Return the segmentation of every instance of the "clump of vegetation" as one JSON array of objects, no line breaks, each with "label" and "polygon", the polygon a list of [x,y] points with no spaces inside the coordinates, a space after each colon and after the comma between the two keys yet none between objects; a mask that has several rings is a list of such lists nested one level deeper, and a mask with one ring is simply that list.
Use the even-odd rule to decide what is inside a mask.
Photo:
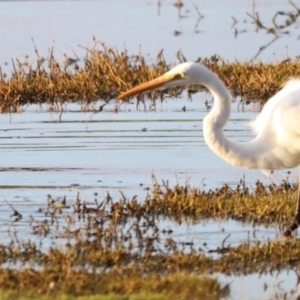
[{"label": "clump of vegetation", "polygon": [[178,222],[183,220],[196,222],[200,220],[211,218],[218,218],[231,219],[246,222],[252,222],[255,224],[281,224],[287,220],[291,220],[294,215],[294,208],[297,186],[285,180],[279,185],[272,183],[266,186],[258,180],[253,188],[246,186],[245,181],[242,179],[235,189],[225,184],[220,189],[206,191],[192,188],[189,185],[183,186],[176,185],[174,188],[170,188],[168,182],[163,182],[163,184],[158,184],[154,177],[153,196],[146,199],[144,205],[147,210],[166,216]]},{"label": "clump of vegetation", "polygon": [[[45,299],[79,299],[93,299],[106,300],[113,299],[128,300],[132,299],[159,300],[186,299],[203,299],[207,298],[217,300],[229,296],[229,285],[219,283],[217,279],[206,277],[202,277],[192,276],[186,273],[164,276],[155,275],[145,278],[133,275],[128,279],[116,273],[108,275],[84,272],[78,272],[70,274],[64,272],[60,274],[46,274],[46,272],[35,272],[32,270],[27,270],[23,272],[11,271],[7,275],[9,280],[16,280],[21,287],[19,292],[3,292],[4,296],[9,294],[10,298],[1,297],[1,299],[18,299],[19,295],[24,293],[29,295],[24,299],[40,299],[43,294]],[[0,273],[1,278],[5,278],[3,272]],[[11,286],[16,289],[15,285]]]},{"label": "clump of vegetation", "polygon": [[[143,55],[129,55],[126,50],[121,52],[114,48],[108,47],[94,39],[94,46],[90,48],[85,48],[86,54],[83,60],[69,58],[65,55],[65,61],[62,65],[53,55],[53,46],[49,52],[48,57],[41,56],[35,46],[36,61],[30,62],[26,59],[12,59],[13,69],[10,77],[0,69],[0,111],[5,112],[19,112],[21,107],[32,104],[46,104],[61,110],[64,104],[71,102],[79,103],[84,111],[91,105],[101,100],[105,103],[117,97],[122,92],[132,87],[161,75],[175,65],[165,61],[162,50],[157,56],[156,64],[148,65]],[[257,102],[263,104],[280,89],[281,85],[289,78],[300,75],[300,64],[298,59],[264,64],[258,61],[242,62],[228,62],[216,56],[209,58],[199,58],[198,61],[204,64],[218,74],[232,93],[233,97],[241,97],[246,103]],[[165,93],[156,93],[148,92],[148,96],[154,101],[162,98]],[[177,96],[182,92],[182,88],[168,90],[169,95]],[[189,95],[197,91],[202,87],[189,87]],[[185,60],[184,56],[179,53],[178,58],[180,62]],[[141,96],[138,100],[142,101],[145,97]]]},{"label": "clump of vegetation", "polygon": [[[278,226],[293,216],[294,199],[296,186],[284,181],[279,185],[272,184],[265,186],[259,181],[252,190],[242,180],[235,190],[224,184],[220,189],[205,191],[192,188],[188,185],[171,187],[165,182],[159,185],[153,177],[153,188],[144,201],[139,201],[136,196],[128,198],[121,192],[120,200],[113,199],[108,192],[103,200],[99,201],[99,195],[95,195],[94,201],[87,203],[81,199],[80,192],[73,201],[63,198],[55,199],[48,194],[48,203],[32,213],[28,225],[33,238],[26,241],[18,236],[17,230],[8,230],[11,234],[11,240],[8,244],[0,243],[0,260],[2,264],[0,271],[0,286],[3,291],[17,291],[49,296],[68,295],[73,297],[89,295],[123,295],[127,299],[125,295],[157,295],[158,299],[198,299],[209,295],[209,299],[219,299],[229,294],[229,286],[203,276],[215,272],[230,274],[245,274],[295,268],[299,264],[300,250],[300,242],[293,238],[283,241],[247,242],[234,246],[229,245],[226,237],[217,249],[209,249],[190,240],[178,242],[171,228],[166,228],[160,220],[170,220],[176,224],[188,223],[196,225],[201,220],[211,218],[231,218],[240,222],[260,223],[269,226]],[[13,208],[12,221],[15,225],[21,220],[25,227],[26,221],[20,212],[6,201]],[[48,249],[41,248],[41,244],[48,245]],[[53,244],[48,241],[58,241]]]},{"label": "clump of vegetation", "polygon": [[226,62],[217,58],[211,60],[204,60],[205,64],[216,73],[217,73],[228,88],[233,96],[234,97],[241,97],[244,102],[248,104],[251,102],[257,102],[264,105],[270,97],[271,98],[283,86],[286,81],[292,77],[300,77],[300,63],[299,58],[293,60],[289,59],[272,63],[263,63],[258,61],[244,62],[234,62],[232,63]]}]

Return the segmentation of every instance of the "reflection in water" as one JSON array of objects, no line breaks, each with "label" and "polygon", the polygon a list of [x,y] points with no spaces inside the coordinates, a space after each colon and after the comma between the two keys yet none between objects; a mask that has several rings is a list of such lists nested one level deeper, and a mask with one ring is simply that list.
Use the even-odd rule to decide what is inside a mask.
[{"label": "reflection in water", "polygon": [[[65,60],[64,51],[68,58],[83,59],[86,51],[76,45],[88,46],[94,35],[109,46],[116,47],[122,52],[125,44],[129,53],[137,54],[140,50],[153,61],[160,50],[164,48],[164,56],[167,61],[177,61],[176,54],[180,49],[188,60],[195,60],[199,57],[208,57],[217,54],[226,59],[242,61],[252,59],[261,47],[271,41],[274,36],[270,27],[274,27],[273,18],[277,11],[291,13],[286,16],[280,15],[281,19],[275,22],[279,26],[284,25],[297,11],[287,0],[273,0],[271,6],[268,0],[257,1],[254,12],[258,12],[260,19],[266,30],[256,30],[253,20],[247,13],[251,15],[253,11],[253,1],[240,1],[236,0],[216,1],[206,0],[198,3],[194,1],[184,1],[184,6],[178,8],[174,6],[174,0],[162,0],[158,16],[157,10],[159,6],[157,0],[133,0],[125,2],[121,0],[112,1],[89,1],[88,6],[85,1],[74,1],[71,8],[68,1],[0,1],[0,35],[0,39],[7,41],[0,44],[0,65],[8,64],[6,71],[12,70],[11,59],[29,55],[29,60],[35,55],[31,39],[33,38],[41,55],[46,56],[49,48],[54,40],[56,50],[61,57],[61,61]],[[280,32],[278,40],[261,53],[258,58],[264,61],[280,60],[295,57],[298,53],[298,31],[295,25],[288,28],[288,34]],[[173,34],[180,31],[179,35]]]},{"label": "reflection in water", "polygon": [[[218,187],[224,182],[235,186],[244,175],[249,186],[253,185],[257,179],[269,182],[259,171],[247,170],[230,166],[212,153],[203,141],[201,121],[206,114],[206,108],[200,101],[204,94],[194,95],[194,102],[171,101],[163,104],[154,111],[127,111],[131,106],[124,106],[119,114],[112,113],[109,106],[100,114],[76,113],[76,107],[71,107],[70,111],[62,116],[62,122],[58,123],[59,114],[52,114],[30,110],[24,113],[10,116],[2,115],[0,120],[1,124],[0,134],[1,168],[0,167],[2,195],[24,217],[12,226],[13,214],[12,208],[4,201],[0,204],[2,213],[0,223],[2,230],[1,234],[3,242],[9,242],[13,231],[17,229],[19,239],[32,239],[32,233],[28,227],[28,221],[31,217],[40,222],[44,220],[44,212],[39,209],[47,204],[47,193],[55,198],[65,196],[71,208],[65,212],[72,211],[78,191],[89,206],[96,192],[100,200],[105,198],[108,190],[113,199],[120,199],[120,190],[130,199],[136,194],[138,201],[143,201],[152,185],[151,174],[155,175],[159,183],[160,179],[183,183],[188,180],[192,186],[206,189]],[[196,248],[200,248],[208,255],[218,255],[215,251],[229,234],[225,244],[234,246],[246,242],[265,241],[278,238],[278,229],[250,226],[230,221],[224,222],[212,221],[195,224],[175,224],[167,220],[161,220],[159,227],[167,231],[172,227],[174,239],[181,245],[192,243]],[[230,138],[242,141],[250,140],[252,135],[246,124],[257,115],[245,106],[245,112],[238,112],[235,106],[231,121],[225,132]],[[57,244],[56,240],[43,240],[42,246],[47,249],[52,243]],[[275,173],[278,181],[287,176],[286,172]],[[236,290],[242,279],[235,279],[232,288]],[[267,285],[270,286],[274,278],[266,276]],[[232,280],[222,276],[227,283]],[[59,231],[54,231],[54,235],[58,237]],[[184,104],[187,110],[180,110]],[[7,226],[12,230],[7,232]],[[246,286],[245,293],[249,292]],[[60,218],[65,218],[63,213]]]},{"label": "reflection in water", "polygon": [[[258,179],[269,182],[259,171],[250,171],[230,166],[214,155],[205,144],[202,137],[202,119],[206,113],[204,105],[199,102],[200,95],[196,95],[193,102],[171,100],[161,106],[157,105],[157,111],[139,112],[134,110],[127,114],[128,106],[119,114],[111,113],[110,107],[104,107],[102,112],[96,115],[77,113],[76,108],[62,116],[62,123],[58,123],[59,114],[37,113],[32,106],[24,114],[8,116],[0,114],[0,154],[1,198],[5,199],[23,215],[22,219],[14,225],[11,207],[4,201],[0,202],[1,216],[0,220],[2,243],[10,242],[16,228],[20,240],[32,239],[32,232],[27,228],[30,216],[40,221],[44,219],[43,212],[39,212],[40,207],[46,205],[48,193],[57,198],[66,195],[70,205],[75,202],[77,192],[81,191],[83,200],[91,201],[96,191],[100,197],[105,197],[107,190],[116,200],[120,198],[120,189],[128,198],[138,194],[138,200],[142,202],[152,184],[151,174],[155,175],[158,181],[162,179],[182,183],[187,180],[195,187],[208,189],[218,187],[224,182],[235,186],[245,174],[247,184],[251,186]],[[192,60],[217,54],[227,59],[250,60],[270,36],[263,31],[254,32],[252,22],[245,13],[252,11],[252,1],[202,1],[195,6],[192,1],[184,1],[184,6],[179,8],[179,19],[172,1],[162,1],[159,16],[157,16],[157,1],[128,1],[90,1],[87,7],[86,1],[74,1],[71,9],[68,1],[0,1],[0,39],[7,42],[0,44],[0,64],[8,73],[12,68],[10,58],[28,55],[31,60],[33,53],[32,36],[41,54],[47,56],[47,48],[56,40],[55,48],[59,54],[66,48],[68,57],[73,55],[72,46],[81,60],[86,51],[75,47],[79,44],[88,45],[93,33],[107,44],[122,50],[125,44],[130,53],[137,53],[141,47],[150,62],[162,48],[166,61],[174,61],[178,49],[182,50],[187,59]],[[246,241],[276,239],[279,234],[277,229],[260,227],[254,228],[257,236],[253,237],[253,227],[233,222],[204,222],[197,224],[175,224],[164,220],[161,228],[172,228],[178,243],[193,242],[207,253],[220,245],[226,236],[231,236],[225,241],[233,246]],[[297,290],[298,275],[294,272],[270,275],[252,275],[244,277],[227,277],[219,274],[220,279],[231,283],[232,299],[256,299],[285,298],[284,293]],[[297,34],[292,27],[289,36],[284,35],[258,56],[264,61],[276,60],[298,56]],[[231,138],[244,141],[251,139],[251,132],[245,124],[256,115],[252,112],[237,113],[236,108],[226,133]],[[259,1],[256,8],[263,20],[271,20],[276,11],[291,11],[289,1],[275,0],[270,7],[269,1]],[[278,182],[286,176],[286,172],[276,172],[272,179]],[[43,247],[58,242],[49,240]],[[290,179],[294,180],[296,176],[293,172]],[[233,18],[237,21],[232,28]],[[182,33],[175,36],[174,31]]]},{"label": "reflection in water", "polygon": [[[27,112],[11,116],[11,122],[8,116],[2,115],[0,120],[1,124],[0,135],[1,142],[0,147],[2,158],[1,169],[5,174],[2,179],[1,185],[10,186],[62,186],[71,187],[77,184],[84,189],[90,187],[101,189],[109,187],[113,189],[126,189],[137,195],[144,195],[144,188],[152,186],[151,173],[159,179],[183,182],[188,179],[192,186],[198,186],[202,188],[211,188],[218,187],[225,182],[235,186],[244,175],[246,179],[246,183],[252,185],[258,179],[268,182],[269,180],[259,171],[233,167],[222,160],[210,151],[203,139],[202,132],[202,120],[207,112],[200,100],[207,97],[200,93],[194,96],[194,102],[175,100],[163,104],[154,111],[133,111],[126,113],[130,106],[123,106],[123,111],[117,114],[110,112],[110,108],[98,114],[84,113],[70,112],[63,114],[61,123],[57,123],[58,114]],[[244,112],[237,112],[237,106],[233,113],[230,124],[226,127],[226,135],[230,138],[240,141],[246,141],[252,139],[252,133],[246,124],[257,115],[246,107]],[[287,171],[275,173],[272,179],[278,183],[287,176]],[[183,102],[186,107],[186,112],[182,111]],[[296,179],[293,172],[290,179]],[[139,184],[144,184],[142,189]]]},{"label": "reflection in water", "polygon": [[216,274],[216,277],[225,282],[231,282],[230,288],[231,294],[233,299],[249,299],[253,300],[270,299],[298,299],[300,293],[299,288],[299,277],[297,269],[293,271],[282,271],[275,274],[266,273],[262,274],[254,274],[242,276],[225,276],[221,274]]}]

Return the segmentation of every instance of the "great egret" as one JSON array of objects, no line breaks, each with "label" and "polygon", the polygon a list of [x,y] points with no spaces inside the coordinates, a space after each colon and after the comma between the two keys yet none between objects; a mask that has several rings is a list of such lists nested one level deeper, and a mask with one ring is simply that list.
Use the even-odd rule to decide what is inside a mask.
[{"label": "great egret", "polygon": [[[300,165],[300,79],[293,79],[287,82],[283,88],[267,102],[262,111],[252,125],[257,132],[257,136],[252,141],[241,143],[232,141],[224,135],[223,129],[229,119],[231,112],[231,95],[221,80],[214,73],[204,66],[193,62],[185,62],[175,67],[161,76],[155,79],[129,90],[118,97],[119,100],[153,89],[162,89],[177,86],[183,86],[193,84],[199,84],[205,86],[212,94],[214,98],[214,105],[211,111],[203,120],[203,129],[204,139],[213,152],[232,165],[255,169],[259,169],[263,171],[290,168],[292,168]],[[285,231],[284,236],[290,236],[300,223],[300,183],[299,185],[295,219],[289,228]]]}]

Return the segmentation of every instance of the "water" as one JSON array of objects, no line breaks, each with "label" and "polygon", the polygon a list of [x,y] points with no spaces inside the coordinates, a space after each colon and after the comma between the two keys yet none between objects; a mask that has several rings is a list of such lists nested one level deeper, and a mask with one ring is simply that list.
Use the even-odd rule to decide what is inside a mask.
[{"label": "water", "polygon": [[[158,181],[169,180],[171,186],[178,182],[183,185],[187,180],[192,186],[206,189],[219,187],[226,182],[234,187],[244,175],[248,185],[253,186],[257,178],[266,183],[273,179],[276,183],[287,177],[287,171],[277,172],[269,179],[259,171],[232,167],[211,152],[203,141],[202,121],[208,110],[203,101],[212,99],[209,95],[199,93],[193,96],[193,102],[188,102],[185,94],[179,99],[169,99],[155,108],[151,107],[136,109],[135,105],[121,106],[118,114],[114,113],[114,104],[105,107],[104,111],[98,114],[80,112],[80,108],[71,104],[60,118],[60,113],[49,113],[46,107],[29,106],[23,114],[0,115],[0,151],[1,155],[0,176],[0,208],[2,212],[0,219],[2,242],[11,240],[6,227],[12,228],[11,210],[4,198],[23,214],[23,219],[15,225],[23,239],[32,238],[32,232],[27,227],[29,216],[42,220],[43,216],[36,210],[45,204],[49,193],[54,197],[66,195],[69,202],[74,203],[78,190],[82,193],[83,200],[91,201],[96,191],[100,199],[104,198],[108,190],[114,199],[120,199],[120,189],[129,199],[136,194],[141,202],[152,185],[152,174]],[[181,49],[188,60],[219,54],[226,59],[250,60],[256,55],[260,47],[272,40],[273,36],[262,30],[255,32],[255,26],[247,13],[252,13],[252,1],[185,1],[181,11],[176,8],[173,0],[157,1],[146,0],[116,1],[97,1],[0,1],[0,40],[6,42],[0,43],[0,65],[8,72],[12,69],[11,58],[29,55],[29,60],[34,60],[32,37],[41,55],[47,55],[48,49],[55,39],[55,55],[62,62],[64,52],[74,58],[73,49],[81,60],[86,52],[77,45],[92,46],[92,36],[121,51],[125,48],[132,54],[143,53],[149,63],[155,61],[156,54],[163,48],[166,61],[177,61],[176,52]],[[192,241],[198,247],[202,247],[206,253],[220,246],[225,237],[230,234],[227,243],[233,246],[249,241],[276,239],[280,236],[278,229],[258,227],[254,238],[252,226],[235,222],[213,221],[179,225],[165,220],[161,224],[162,228],[174,228],[174,236],[178,243]],[[277,276],[265,275],[261,277],[256,274],[244,277],[228,277],[219,274],[220,279],[231,283],[232,299],[268,299],[281,291],[275,283],[285,281],[280,287],[287,292],[296,287],[297,279],[294,273],[282,273]],[[298,26],[297,22],[288,29],[290,34],[281,34],[278,40],[261,52],[258,58],[267,62],[299,55]],[[238,141],[250,140],[253,135],[246,124],[258,114],[255,106],[242,107],[234,104],[231,120],[226,129],[227,136]],[[259,0],[256,8],[265,25],[270,27],[276,11],[296,12],[287,1],[275,1]],[[198,24],[198,14],[193,2],[204,17]],[[298,173],[293,169],[290,179],[295,181]],[[248,31],[235,36],[235,30]],[[269,287],[265,293],[263,282]],[[175,37],[174,30],[181,32]],[[233,26],[233,17],[238,22]],[[300,1],[293,2],[300,7]],[[186,106],[186,113],[181,109]]]},{"label": "water", "polygon": [[[151,174],[155,175],[158,181],[168,179],[172,185],[178,180],[182,185],[188,180],[192,186],[206,189],[219,187],[225,182],[235,186],[244,175],[248,184],[253,185],[257,179],[267,182],[272,179],[278,183],[287,176],[287,171],[277,172],[269,179],[258,170],[247,170],[231,166],[210,151],[203,139],[202,130],[202,121],[207,112],[204,102],[206,95],[198,94],[191,103],[182,99],[158,105],[157,110],[137,110],[129,105],[122,107],[120,113],[114,113],[110,107],[97,114],[76,112],[75,108],[63,114],[59,123],[59,114],[29,109],[24,113],[0,116],[1,129],[0,134],[1,143],[0,147],[2,159],[1,169],[3,176],[1,184],[8,194],[9,189],[16,193],[16,188],[33,189],[38,198],[39,188],[87,190],[87,194],[101,191],[104,195],[108,189],[119,195],[120,188],[129,194],[143,196],[145,187],[152,187]],[[257,115],[246,106],[244,112],[237,111],[238,107],[236,104],[231,120],[226,129],[227,136],[238,141],[246,141],[251,139],[253,135],[247,124]],[[296,180],[296,171],[290,175],[291,180]],[[181,109],[185,104],[187,112]]]},{"label": "water", "polygon": [[[110,46],[117,47],[121,52],[125,47],[130,53],[137,54],[141,51],[150,61],[155,59],[157,53],[163,48],[167,61],[177,61],[176,54],[178,50],[182,50],[187,59],[194,60],[200,57],[209,57],[217,53],[226,59],[249,60],[256,55],[260,47],[270,42],[274,36],[267,33],[263,30],[256,32],[256,27],[252,20],[246,13],[252,14],[252,1],[227,0],[222,2],[216,0],[194,1],[183,1],[184,5],[180,11],[174,6],[175,0],[156,1],[152,0],[139,0],[121,1],[98,0],[100,1],[0,1],[0,41],[6,41],[0,44],[0,63],[2,67],[7,61],[11,70],[11,58],[27,55],[34,58],[32,38],[41,54],[46,56],[48,49],[55,40],[56,57],[63,59],[63,51],[73,57],[73,49],[81,59],[86,52],[77,45],[87,46],[92,45],[92,35]],[[273,44],[265,49],[258,57],[264,61],[271,61],[299,55],[298,22],[287,29],[288,34],[279,34],[280,38]],[[277,11],[282,11],[295,13],[295,9],[286,0],[278,0],[272,1],[272,6],[268,0],[258,0],[255,6],[264,25],[268,27],[274,26],[271,21]],[[194,5],[204,17],[197,26],[199,17]],[[285,18],[278,16],[278,24],[285,24]],[[240,32],[246,30],[246,33],[241,33],[235,36],[235,29]],[[174,31],[178,31],[182,34],[174,36]],[[300,1],[292,1],[299,7]],[[235,26],[233,18],[237,20]]]},{"label": "water", "polygon": [[[27,222],[31,216],[37,221],[44,221],[44,214],[38,212],[38,208],[46,206],[47,194],[51,194],[54,198],[66,195],[69,206],[74,204],[78,192],[82,192],[82,199],[88,202],[92,201],[96,192],[100,201],[105,198],[108,190],[113,199],[120,199],[120,189],[129,198],[138,195],[138,201],[143,201],[152,185],[152,173],[158,181],[169,180],[171,187],[177,183],[183,184],[187,181],[194,187],[205,189],[220,187],[225,182],[233,186],[237,185],[240,179],[244,176],[248,185],[253,186],[257,178],[266,183],[271,180],[258,170],[247,170],[230,166],[212,153],[203,140],[202,129],[202,121],[207,112],[204,102],[208,97],[204,93],[193,95],[193,102],[187,102],[184,96],[180,99],[157,105],[156,110],[136,109],[130,105],[121,106],[119,114],[113,112],[113,104],[100,113],[81,113],[75,105],[71,105],[61,117],[59,113],[49,113],[38,107],[29,107],[25,113],[0,116],[1,186],[1,212],[0,223],[2,243],[11,241],[11,234],[7,229],[14,231],[12,224],[11,209],[4,200],[5,199],[23,214],[23,219],[15,224],[20,240],[35,239]],[[251,225],[238,223],[234,221],[208,221],[195,224],[175,224],[168,220],[161,220],[158,224],[160,230],[171,228],[174,232],[171,237],[179,244],[192,242],[196,250],[200,248],[208,255],[216,255],[209,252],[218,248],[229,233],[226,245],[236,246],[246,242],[252,243],[256,241],[265,242],[269,239],[277,239],[281,235],[278,228],[267,228],[260,226],[255,227],[255,235]],[[225,131],[229,137],[238,141],[245,141],[252,138],[252,133],[247,123],[258,114],[252,108],[247,106],[242,110],[235,102],[231,121]],[[271,179],[278,183],[287,176],[286,171],[276,172]],[[252,284],[259,280],[254,276],[249,280],[245,276],[244,281],[246,293]],[[60,242],[46,237],[43,241],[43,249]],[[59,236],[64,232],[61,226],[58,231],[52,230],[50,235]],[[274,280],[272,276],[266,275],[264,279],[268,284]],[[233,291],[236,291],[239,280],[231,284]],[[221,277],[224,282],[231,282],[233,278]],[[291,180],[296,179],[295,169],[290,176]],[[167,236],[160,234],[162,244]],[[73,211],[72,207],[60,217]],[[181,110],[185,104],[186,111]]]},{"label": "water", "polygon": [[[255,274],[244,276],[226,276],[222,275],[216,276],[220,281],[227,282],[231,282],[231,293],[233,299],[261,300],[262,299],[297,299],[297,295],[299,295],[299,289],[298,282],[299,278],[297,273],[293,271],[289,272],[281,272],[273,275],[267,274],[260,274],[262,275]],[[251,283],[251,287],[249,287],[249,283]]]}]

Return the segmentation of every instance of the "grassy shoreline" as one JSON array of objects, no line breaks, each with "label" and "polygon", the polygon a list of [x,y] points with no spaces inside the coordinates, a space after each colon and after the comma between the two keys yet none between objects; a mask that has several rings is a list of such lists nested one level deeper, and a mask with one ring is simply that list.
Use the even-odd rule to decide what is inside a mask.
[{"label": "grassy shoreline", "polygon": [[[120,93],[141,83],[157,77],[176,64],[166,61],[161,51],[157,56],[156,64],[148,65],[142,55],[129,55],[126,50],[121,52],[116,49],[107,46],[94,40],[94,46],[90,48],[85,48],[86,54],[82,60],[65,57],[65,63],[59,63],[53,54],[54,48],[49,49],[48,57],[42,57],[35,47],[36,60],[29,62],[28,58],[12,60],[13,68],[10,77],[0,69],[0,112],[4,113],[11,112],[19,112],[22,107],[33,104],[47,104],[61,110],[63,105],[67,103],[77,103],[81,105],[83,111],[99,100],[104,103],[114,100]],[[233,97],[241,97],[244,103],[257,102],[263,104],[280,89],[283,84],[291,77],[300,76],[300,59],[289,59],[266,64],[259,61],[237,62],[229,62],[216,55],[210,58],[198,58],[197,61],[205,65],[217,73],[231,92]],[[140,96],[137,101],[143,101],[148,98],[152,101],[162,100],[165,95],[177,97],[181,94],[183,88],[176,88],[163,93],[147,93],[146,97]],[[188,89],[189,97],[202,87],[193,86]],[[184,61],[184,55],[178,55],[179,62]]]}]

